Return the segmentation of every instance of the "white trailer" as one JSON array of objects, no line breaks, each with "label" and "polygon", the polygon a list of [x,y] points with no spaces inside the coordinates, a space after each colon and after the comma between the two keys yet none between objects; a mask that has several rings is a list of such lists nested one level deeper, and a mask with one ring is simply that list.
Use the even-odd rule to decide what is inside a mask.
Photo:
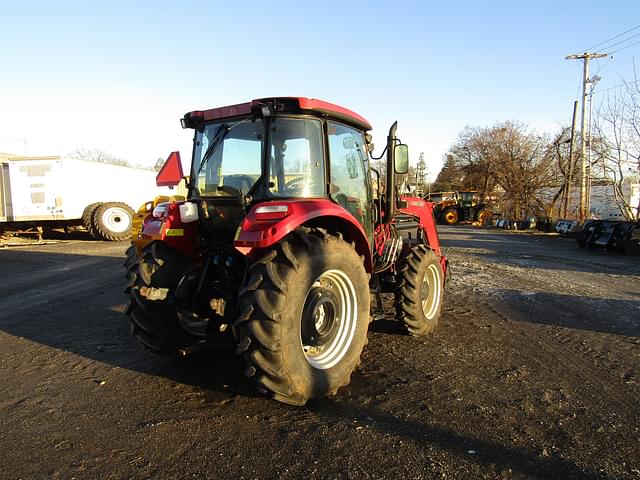
[{"label": "white trailer", "polygon": [[152,171],[63,157],[12,157],[0,158],[0,231],[22,230],[31,227],[53,227],[83,225],[94,237],[109,240],[121,240],[129,238],[134,211],[142,204],[160,195],[170,195],[175,192],[156,186],[155,179],[156,173]]}]

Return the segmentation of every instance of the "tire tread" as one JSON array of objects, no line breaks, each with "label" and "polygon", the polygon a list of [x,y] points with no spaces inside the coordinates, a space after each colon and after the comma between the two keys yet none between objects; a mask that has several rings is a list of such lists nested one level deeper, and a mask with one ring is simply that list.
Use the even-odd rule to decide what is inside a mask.
[{"label": "tire tread", "polygon": [[420,284],[423,278],[419,273],[433,262],[439,263],[439,259],[436,254],[424,245],[419,245],[412,248],[408,255],[401,261],[399,271],[400,280],[395,293],[395,305],[397,318],[403,322],[408,333],[414,336],[424,336],[430,333],[438,323],[443,300],[443,293],[438,300],[439,304],[437,312],[431,320],[426,319],[422,311],[420,295]]},{"label": "tire tread", "polygon": [[[282,341],[284,328],[291,328],[283,323],[288,308],[286,292],[294,287],[292,280],[300,268],[304,258],[320,251],[342,249],[342,251],[357,256],[349,247],[344,248],[340,245],[350,245],[338,236],[319,228],[311,229],[302,227],[271,248],[262,258],[249,267],[250,277],[240,294],[241,314],[235,324],[239,338],[238,351],[243,353],[248,373],[255,376],[259,389],[266,389],[275,400],[292,405],[301,406],[317,395],[309,393],[312,389],[296,384],[297,375],[295,367],[285,361],[285,353]],[[352,371],[350,371],[319,396],[333,394],[341,387],[349,383]],[[365,282],[366,298],[369,298],[367,286]]]}]

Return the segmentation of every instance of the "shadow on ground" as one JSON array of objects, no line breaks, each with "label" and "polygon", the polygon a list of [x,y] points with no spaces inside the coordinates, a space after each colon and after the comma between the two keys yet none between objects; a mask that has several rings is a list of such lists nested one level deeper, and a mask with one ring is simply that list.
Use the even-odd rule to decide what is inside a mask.
[{"label": "shadow on ground", "polygon": [[158,375],[180,382],[231,393],[229,386],[236,388],[243,395],[254,394],[243,374],[243,361],[231,350],[199,352],[181,362],[171,362],[153,357],[144,351],[129,333],[129,323],[125,314],[128,297],[122,293],[125,284],[123,258],[36,252],[19,249],[0,250],[0,260],[5,278],[12,279],[0,285],[0,329],[12,335],[108,364],[148,374]]},{"label": "shadow on ground", "polygon": [[403,438],[419,446],[434,445],[459,456],[468,458],[473,455],[473,464],[482,464],[484,472],[493,470],[498,478],[511,478],[511,472],[531,478],[548,479],[554,478],[563,479],[593,479],[608,480],[612,477],[587,469],[583,469],[570,460],[558,457],[541,457],[538,452],[505,446],[495,442],[456,433],[450,429],[429,425],[413,420],[404,420],[390,413],[370,408],[362,408],[329,399],[322,399],[307,407],[322,417],[331,420],[338,418],[349,418],[373,428],[383,433]]},{"label": "shadow on ground", "polygon": [[636,276],[640,274],[640,257],[636,255],[626,255],[608,252],[603,249],[580,249],[574,239],[553,236],[535,235],[515,232],[503,233],[494,229],[473,230],[466,227],[448,227],[441,234],[441,242],[445,251],[449,248],[460,248],[465,254],[474,256],[485,262],[510,264],[526,268],[540,268],[595,273],[605,273]]},{"label": "shadow on ground", "polygon": [[596,332],[634,337],[640,337],[640,300],[624,300],[607,298],[585,297],[544,292],[523,292],[519,290],[505,289],[499,289],[494,293],[498,298],[491,304],[513,320]]}]

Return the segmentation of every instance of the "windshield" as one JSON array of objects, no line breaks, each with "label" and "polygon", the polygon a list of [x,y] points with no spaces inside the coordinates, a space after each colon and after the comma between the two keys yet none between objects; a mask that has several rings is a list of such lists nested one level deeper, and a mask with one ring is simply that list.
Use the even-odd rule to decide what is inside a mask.
[{"label": "windshield", "polygon": [[[265,136],[265,122],[261,119],[245,119],[237,121],[206,124],[196,135],[192,172],[195,178],[194,188],[199,196],[235,196],[246,195],[261,178]],[[273,116],[269,124],[270,130],[267,165],[265,180],[266,195],[271,198],[307,197],[324,197],[326,188],[324,166],[323,137],[322,123],[315,119],[295,117]],[[258,193],[254,189],[252,197]]]},{"label": "windshield", "polygon": [[198,194],[204,196],[235,196],[247,194],[253,185],[257,182],[261,175],[261,164],[264,136],[264,125],[262,119],[245,119],[239,121],[214,123],[205,125],[203,129],[196,134],[192,171],[195,175],[195,188]]}]

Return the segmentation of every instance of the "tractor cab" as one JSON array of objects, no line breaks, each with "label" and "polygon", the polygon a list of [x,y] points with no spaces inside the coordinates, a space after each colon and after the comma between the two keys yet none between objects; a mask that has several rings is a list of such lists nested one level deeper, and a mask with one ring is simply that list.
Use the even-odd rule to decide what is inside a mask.
[{"label": "tractor cab", "polygon": [[[395,208],[393,194],[384,205],[373,201],[372,191],[381,187],[371,185],[369,153],[374,149],[367,132],[372,127],[363,117],[342,107],[318,100],[301,98],[266,98],[234,106],[187,113],[182,119],[183,128],[194,128],[194,145],[191,166],[188,198],[198,206],[202,229],[208,237],[231,243],[236,241],[241,250],[253,245],[249,235],[237,235],[247,217],[279,219],[300,210],[303,204],[306,222],[322,217],[337,224],[346,225],[353,240],[357,240],[358,230],[362,231],[362,241],[355,243],[372,245],[377,224],[390,222]],[[405,173],[408,168],[407,149],[394,138],[388,151],[398,173]],[[389,190],[393,192],[393,174]]]},{"label": "tractor cab", "polygon": [[467,208],[474,207],[478,204],[478,192],[474,190],[472,191],[462,191],[458,192],[458,196],[460,204],[463,208]]}]

